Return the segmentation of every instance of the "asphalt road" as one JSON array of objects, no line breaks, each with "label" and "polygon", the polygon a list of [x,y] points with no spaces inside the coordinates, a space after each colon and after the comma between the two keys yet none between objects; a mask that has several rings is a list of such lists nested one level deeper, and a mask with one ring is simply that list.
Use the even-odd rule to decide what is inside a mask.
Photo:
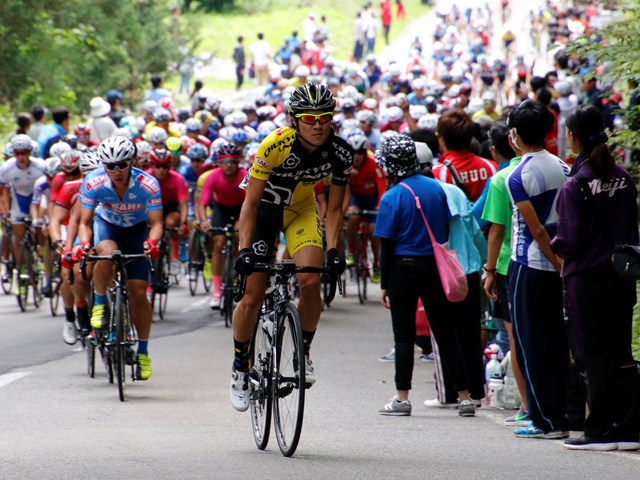
[{"label": "asphalt road", "polygon": [[365,307],[358,304],[351,284],[346,298],[337,299],[333,308],[324,313],[312,350],[318,381],[308,392],[302,438],[294,458],[282,458],[274,439],[264,452],[255,448],[248,414],[235,412],[228,402],[228,382],[232,353],[231,333],[207,307],[204,293],[192,298],[184,285],[170,292],[168,319],[154,323],[150,348],[154,371],[150,381],[129,384],[127,402],[119,402],[116,385],[109,385],[100,366],[94,379],[87,377],[84,353],[61,342],[61,318],[51,318],[46,308],[21,314],[13,297],[0,296],[0,475],[0,479],[218,479],[255,477],[266,478],[355,479],[498,479],[629,479],[640,478],[640,453],[617,453],[567,452],[558,441],[517,439],[500,423],[513,412],[480,408],[475,418],[460,418],[454,410],[426,409],[421,401],[434,396],[433,365],[415,362],[412,417],[382,417],[376,412],[393,394],[393,365],[376,361],[378,356],[388,352],[392,337],[388,313],[372,298]]}]

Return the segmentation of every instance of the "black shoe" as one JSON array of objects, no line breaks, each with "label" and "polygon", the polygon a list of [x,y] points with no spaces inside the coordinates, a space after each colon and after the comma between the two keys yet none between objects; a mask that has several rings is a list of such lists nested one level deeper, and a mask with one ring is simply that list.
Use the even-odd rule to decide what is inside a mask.
[{"label": "black shoe", "polygon": [[618,443],[607,437],[590,437],[583,435],[576,438],[569,438],[563,442],[564,446],[569,449],[576,450],[603,451],[609,451],[618,450]]},{"label": "black shoe", "polygon": [[52,296],[52,288],[50,283],[46,283],[42,288],[42,290],[41,292],[44,298],[51,298]]}]

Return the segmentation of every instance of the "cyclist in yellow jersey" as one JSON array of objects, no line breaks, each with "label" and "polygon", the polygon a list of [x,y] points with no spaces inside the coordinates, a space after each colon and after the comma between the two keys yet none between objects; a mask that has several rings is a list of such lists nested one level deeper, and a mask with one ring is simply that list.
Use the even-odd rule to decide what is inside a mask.
[{"label": "cyclist in yellow jersey", "polygon": [[[345,258],[338,253],[337,247],[342,227],[343,201],[353,160],[353,153],[349,143],[332,133],[331,122],[336,103],[328,87],[309,83],[294,89],[287,106],[292,126],[277,129],[262,141],[244,184],[247,192],[238,223],[240,249],[235,267],[239,274],[249,274],[244,297],[235,310],[233,319],[235,355],[230,386],[230,401],[236,410],[245,411],[249,405],[248,375],[249,345],[265,293],[266,273],[252,273],[255,263],[269,263],[279,231],[284,230],[288,251],[298,265],[322,266],[324,257],[322,236],[319,224],[314,191],[315,184],[332,173],[332,187],[326,217],[327,264],[339,275],[345,270]],[[300,295],[299,307],[306,357],[306,382],[309,386],[315,382],[315,375],[308,353],[319,319],[322,306],[319,274],[299,274]]]}]

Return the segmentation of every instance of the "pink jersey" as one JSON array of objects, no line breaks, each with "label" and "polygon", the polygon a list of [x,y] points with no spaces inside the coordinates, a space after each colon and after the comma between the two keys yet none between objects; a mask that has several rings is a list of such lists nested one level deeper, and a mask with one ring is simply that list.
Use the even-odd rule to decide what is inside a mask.
[{"label": "pink jersey", "polygon": [[204,206],[208,206],[212,199],[216,203],[225,207],[240,206],[244,201],[246,192],[239,187],[248,172],[245,169],[239,168],[235,176],[231,179],[227,179],[223,173],[222,168],[217,168],[208,176],[204,184],[200,198],[200,204]]},{"label": "pink jersey", "polygon": [[[163,182],[158,181],[160,185],[162,202],[163,205],[173,204],[181,202],[188,202],[188,189],[184,178],[178,173],[170,169],[167,176]],[[150,169],[145,173],[152,175],[152,170]]]}]

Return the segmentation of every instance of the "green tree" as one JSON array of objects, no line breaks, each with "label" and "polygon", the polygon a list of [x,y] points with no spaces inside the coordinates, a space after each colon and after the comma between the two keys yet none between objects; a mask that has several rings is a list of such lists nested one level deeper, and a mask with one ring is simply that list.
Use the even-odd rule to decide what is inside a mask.
[{"label": "green tree", "polygon": [[110,89],[115,88],[127,91],[129,99],[136,100],[150,75],[167,71],[168,67],[179,60],[178,46],[193,43],[179,17],[172,17],[166,0],[59,0],[52,2],[41,0],[4,0],[0,5],[0,91],[0,103],[8,104],[13,108],[28,108],[32,103],[63,104],[76,110],[86,108],[91,97],[104,94]]}]

